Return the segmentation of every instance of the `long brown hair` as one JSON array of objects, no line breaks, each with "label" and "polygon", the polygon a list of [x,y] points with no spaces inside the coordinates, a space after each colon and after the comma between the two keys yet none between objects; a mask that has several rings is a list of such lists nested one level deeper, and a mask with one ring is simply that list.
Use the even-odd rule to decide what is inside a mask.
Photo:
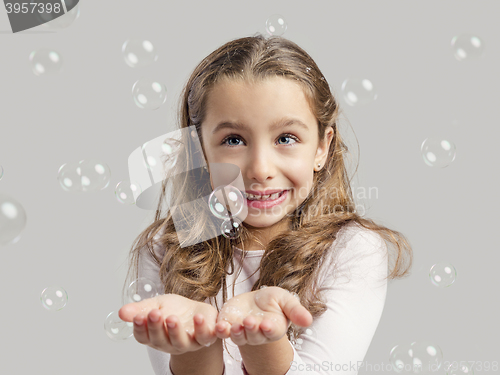
[{"label": "long brown hair", "polygon": [[[400,233],[362,217],[356,212],[347,172],[344,163],[348,149],[338,131],[339,108],[326,80],[312,58],[294,42],[277,36],[267,38],[257,34],[228,42],[203,59],[194,70],[182,92],[178,122],[181,130],[193,125],[202,144],[201,125],[205,117],[207,97],[217,83],[226,80],[253,83],[277,76],[292,80],[302,87],[312,110],[317,119],[319,139],[324,139],[326,127],[333,127],[334,133],[326,163],[320,171],[314,174],[313,187],[308,197],[290,214],[286,215],[290,230],[261,246],[265,251],[260,264],[260,277],[251,290],[256,290],[263,286],[277,286],[298,294],[302,304],[315,318],[326,312],[326,305],[316,287],[320,265],[330,250],[339,230],[352,221],[378,234],[392,245],[387,247],[389,254],[388,279],[401,278],[409,273],[412,262],[412,249],[405,237]],[[234,273],[233,244],[243,249],[248,240],[260,241],[242,224],[238,239],[229,239],[221,235],[189,246],[181,247],[170,209],[166,214],[162,213],[163,201],[169,196],[170,207],[183,202],[191,202],[210,191],[209,172],[201,167],[190,173],[182,173],[174,176],[175,170],[164,180],[154,221],[135,240],[130,253],[128,277],[133,266],[136,279],[139,254],[147,245],[148,252],[142,256],[151,256],[160,269],[160,278],[164,287],[164,294],[173,293],[201,302],[214,299],[216,307],[220,311],[215,298],[222,287],[223,303],[227,300],[226,275]],[[204,226],[210,226],[213,222],[200,205],[207,204],[199,199],[199,210],[194,207],[179,214],[187,218],[188,238],[198,238]],[[174,164],[180,170],[189,171],[194,162],[181,158]],[[301,332],[301,328],[292,324],[286,333],[292,342]],[[153,243],[166,251],[162,260],[158,258],[152,249]],[[179,144],[187,149],[192,148],[189,139],[183,139]],[[172,183],[172,189],[166,189],[167,181]]]}]

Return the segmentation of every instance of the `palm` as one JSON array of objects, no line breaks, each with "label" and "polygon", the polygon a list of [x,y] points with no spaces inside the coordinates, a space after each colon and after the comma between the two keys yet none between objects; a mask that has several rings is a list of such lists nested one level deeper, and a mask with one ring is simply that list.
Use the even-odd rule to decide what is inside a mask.
[{"label": "palm", "polygon": [[217,328],[222,328],[222,331],[218,330],[216,335],[220,338],[230,338],[238,345],[258,345],[279,340],[285,334],[288,327],[288,320],[304,327],[309,326],[312,322],[312,315],[287,291],[278,287],[268,287],[236,296],[225,303],[220,312],[217,319]]},{"label": "palm", "polygon": [[214,327],[217,315],[217,309],[210,304],[194,301],[182,296],[175,294],[164,294],[138,302],[125,305],[120,309],[120,316],[122,320],[128,321],[132,321],[133,317],[141,312],[144,316],[154,309],[158,309],[163,319],[171,315],[177,316],[182,326],[192,335],[194,332],[194,326],[193,319],[194,315],[199,314],[203,315],[209,326]]}]

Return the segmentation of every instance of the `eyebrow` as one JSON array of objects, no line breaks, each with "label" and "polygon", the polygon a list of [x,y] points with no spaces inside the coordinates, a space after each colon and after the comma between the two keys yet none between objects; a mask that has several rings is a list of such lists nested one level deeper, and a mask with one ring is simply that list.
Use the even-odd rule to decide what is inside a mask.
[{"label": "eyebrow", "polygon": [[[280,128],[287,127],[295,125],[298,125],[308,131],[309,130],[308,126],[298,119],[294,118],[283,118],[274,122],[270,127],[271,131]],[[243,130],[248,129],[247,126],[240,122],[221,121],[215,128],[212,132],[212,135],[216,133],[220,130],[225,128],[229,128],[237,130]]]}]

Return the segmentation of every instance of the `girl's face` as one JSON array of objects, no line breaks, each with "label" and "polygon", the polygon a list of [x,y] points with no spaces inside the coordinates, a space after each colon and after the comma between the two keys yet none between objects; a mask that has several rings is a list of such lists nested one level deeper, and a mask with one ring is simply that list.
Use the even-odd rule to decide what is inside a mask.
[{"label": "girl's face", "polygon": [[324,167],[333,133],[333,129],[329,127],[322,142],[318,140],[318,124],[299,85],[288,79],[276,77],[254,85],[246,83],[228,82],[219,83],[210,94],[208,98],[206,118],[201,127],[203,143],[208,163],[231,163],[240,167],[246,191],[287,190],[283,202],[268,208],[254,207],[252,203],[248,205],[248,215],[244,221],[248,225],[261,228],[270,227],[277,223],[302,203],[312,188],[314,171],[319,163]]}]

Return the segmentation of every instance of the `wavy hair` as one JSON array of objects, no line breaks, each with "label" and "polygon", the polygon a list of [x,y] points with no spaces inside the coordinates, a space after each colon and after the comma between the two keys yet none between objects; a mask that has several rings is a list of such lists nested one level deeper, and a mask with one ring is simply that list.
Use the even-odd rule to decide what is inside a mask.
[{"label": "wavy hair", "polygon": [[[250,240],[261,244],[265,252],[261,260],[259,278],[252,287],[252,292],[263,286],[278,286],[298,295],[303,306],[316,318],[326,311],[326,305],[318,289],[317,281],[321,265],[329,252],[334,251],[332,244],[341,228],[352,221],[378,234],[389,243],[388,279],[396,279],[408,275],[412,262],[412,249],[405,237],[400,233],[359,215],[356,210],[345,165],[345,154],[349,152],[337,128],[339,120],[339,106],[319,68],[309,54],[293,42],[280,36],[265,37],[258,33],[253,36],[229,41],[204,58],[194,70],[181,94],[178,122],[181,130],[191,126],[195,127],[204,152],[201,125],[205,117],[208,96],[216,84],[224,80],[255,83],[274,77],[281,77],[292,80],[300,85],[317,120],[319,140],[324,138],[327,127],[333,127],[334,133],[324,168],[314,174],[313,187],[303,202],[282,220],[288,220],[290,230],[272,239],[266,246],[242,224],[238,239],[229,239],[222,235],[182,248],[172,217],[172,212],[162,213],[163,200],[168,199],[171,207],[181,210],[178,205],[184,202],[196,202],[187,211],[175,213],[186,218],[186,238],[201,238],[204,226],[214,225],[201,206],[208,203],[197,198],[211,192],[209,171],[202,168],[191,170],[194,162],[188,158],[178,157],[175,167],[190,173],[179,173],[173,168],[163,183],[153,223],[137,236],[130,252],[127,280],[132,268],[135,279],[138,275],[139,251],[147,246],[148,254],[160,268],[160,277],[165,294],[174,293],[196,301],[214,300],[216,308],[220,311],[216,297],[222,288],[223,303],[227,302],[226,275],[234,273],[233,245],[241,247]],[[294,341],[301,333],[301,328],[292,324],[287,331],[288,340]],[[188,156],[193,149],[188,136],[179,141],[180,148],[184,147]],[[155,243],[166,251],[163,259],[159,259],[152,247]],[[167,182],[172,183],[172,188],[167,190]],[[332,267],[328,272],[336,271]]]}]

